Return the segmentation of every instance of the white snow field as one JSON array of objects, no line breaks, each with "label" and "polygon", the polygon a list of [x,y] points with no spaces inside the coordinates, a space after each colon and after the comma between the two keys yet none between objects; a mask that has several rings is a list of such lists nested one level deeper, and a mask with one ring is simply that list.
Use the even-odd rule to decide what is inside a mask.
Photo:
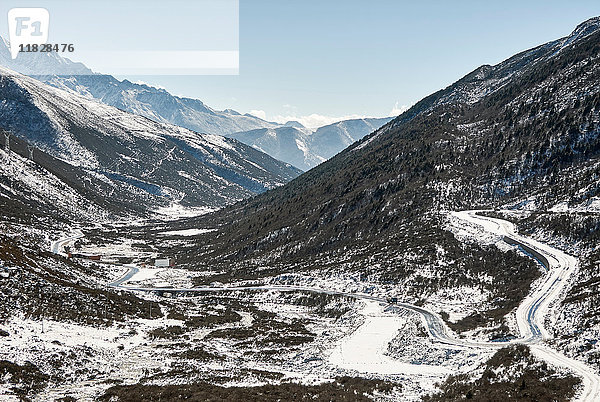
[{"label": "white snow field", "polygon": [[195,236],[201,234],[207,233],[216,230],[214,229],[203,229],[195,228],[197,229],[193,229],[177,230],[164,232],[160,233],[161,235],[170,236]]},{"label": "white snow field", "polygon": [[450,374],[449,370],[440,366],[420,365],[405,363],[387,356],[386,351],[390,342],[396,335],[398,331],[403,325],[403,320],[398,315],[391,313],[386,313],[380,302],[368,300],[362,313],[367,320],[354,332],[342,340],[329,357],[331,363],[345,369],[366,373],[387,374],[435,374],[439,379],[441,375]]},{"label": "white snow field", "polygon": [[[478,238],[494,239],[499,244],[508,239],[528,254],[535,253],[547,272],[543,278],[534,284],[536,288],[526,297],[516,311],[516,321],[521,336],[508,342],[488,342],[475,339],[458,339],[438,314],[422,307],[399,302],[395,306],[419,314],[431,340],[446,346],[477,351],[498,349],[510,344],[520,343],[529,345],[534,355],[552,365],[568,369],[582,378],[583,386],[577,397],[577,401],[600,401],[600,377],[593,369],[582,362],[569,358],[546,345],[545,341],[552,338],[545,325],[553,313],[553,305],[559,300],[571,276],[576,272],[578,265],[577,259],[543,243],[518,235],[513,224],[504,220],[478,215],[482,210],[450,212],[450,218],[456,230],[465,241],[474,241]],[[276,285],[256,286],[230,286],[225,289],[234,290],[253,290],[308,291],[351,296],[364,301],[365,306],[362,312],[365,320],[355,331],[344,337],[332,348],[328,358],[329,363],[341,369],[381,375],[407,375],[440,380],[451,371],[448,366],[437,365],[413,364],[394,359],[386,354],[389,344],[403,326],[403,319],[392,312],[386,312],[387,299],[370,294],[339,291],[315,287]],[[134,265],[128,265],[129,272],[108,285],[126,290],[145,291],[163,290],[168,291],[204,292],[223,291],[222,287],[202,287],[192,288],[123,286],[135,276],[149,280],[151,269],[143,272]],[[73,240],[71,236],[52,243],[52,252],[60,252],[60,245]]]}]

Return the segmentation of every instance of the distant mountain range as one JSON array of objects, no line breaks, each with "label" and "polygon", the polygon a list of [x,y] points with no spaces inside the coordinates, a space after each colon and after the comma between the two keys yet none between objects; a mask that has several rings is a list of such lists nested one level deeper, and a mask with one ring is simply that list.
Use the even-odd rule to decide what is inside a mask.
[{"label": "distant mountain range", "polygon": [[[251,115],[244,115],[232,110],[217,111],[207,106],[199,100],[174,96],[165,90],[142,84],[133,83],[127,80],[120,81],[109,75],[97,74],[81,63],[75,63],[55,53],[22,53],[15,60],[11,59],[7,41],[3,39],[0,43],[0,65],[26,75],[32,76],[52,86],[85,96],[97,99],[108,105],[161,122],[174,124],[202,133],[223,135],[235,132],[267,127],[276,127],[277,123],[271,123]],[[47,72],[54,72],[50,76]]]},{"label": "distant mountain range", "polygon": [[[171,124],[161,123],[108,106],[95,100],[46,85],[35,79],[0,68],[0,125],[1,129],[37,148],[38,152],[68,164],[78,174],[63,177],[66,185],[74,188],[86,182],[96,184],[95,198],[121,202],[123,209],[142,209],[147,211],[174,203],[184,206],[217,208],[286,183],[299,174],[299,170],[235,140],[212,134],[201,134]],[[45,167],[50,173],[59,174],[55,170],[60,164],[49,164]]]},{"label": "distant mountain range", "polygon": [[227,135],[264,152],[280,160],[285,161],[305,171],[310,169],[330,158],[348,146],[392,120],[392,116],[385,118],[370,118],[347,120],[321,127],[313,131],[302,127],[299,122],[292,126],[288,124],[282,127],[256,129]]},{"label": "distant mountain range", "polygon": [[127,80],[120,81],[109,75],[97,74],[81,63],[76,63],[55,53],[22,53],[17,59],[12,60],[7,42],[3,38],[0,42],[0,65],[40,80],[52,86],[83,96],[96,99],[110,106],[160,122],[174,124],[197,132],[232,137],[273,157],[303,170],[307,170],[326,160],[387,122],[392,118],[376,118],[349,120],[318,128],[312,136],[313,130],[307,129],[301,123],[292,121],[283,125],[266,121],[250,114],[241,114],[231,109],[219,111],[209,107],[200,100],[175,96],[165,90],[142,84],[133,83]]}]

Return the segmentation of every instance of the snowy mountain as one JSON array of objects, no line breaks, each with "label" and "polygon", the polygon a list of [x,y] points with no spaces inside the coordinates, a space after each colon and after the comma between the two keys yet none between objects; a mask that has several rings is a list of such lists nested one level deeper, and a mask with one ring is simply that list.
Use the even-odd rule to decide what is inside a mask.
[{"label": "snowy mountain", "polygon": [[[466,241],[461,236],[464,226],[449,230],[447,210],[510,208],[522,214],[507,218],[516,221],[524,215],[531,235],[570,249],[571,254],[584,256],[584,269],[570,280],[580,284],[571,291],[556,331],[590,349],[577,350],[563,342],[567,352],[597,363],[598,348],[586,342],[597,334],[600,311],[593,307],[595,322],[584,314],[589,307],[576,308],[578,301],[585,299],[588,307],[598,300],[598,263],[597,241],[600,228],[593,207],[600,194],[600,85],[600,17],[580,24],[570,36],[524,51],[495,66],[482,66],[448,87],[429,96],[386,125],[290,183],[255,198],[193,221],[189,225],[216,229],[201,238],[202,244],[211,244],[211,253],[203,255],[201,264],[235,268],[227,277],[262,277],[268,264],[269,280],[293,281],[291,271],[301,278],[328,278],[332,282],[354,277],[391,286],[406,300],[436,308],[439,314],[448,314],[447,322],[454,330],[492,339],[510,336],[516,332],[511,316],[541,274],[539,269],[511,253],[488,247],[503,238],[489,240],[472,236]],[[197,265],[197,254],[182,251],[180,258]],[[573,320],[581,323],[582,337],[569,330]],[[456,297],[462,298],[458,306],[447,300]],[[467,303],[477,307],[465,313]]]},{"label": "snowy mountain", "polygon": [[174,124],[197,132],[229,136],[262,151],[275,158],[304,170],[310,169],[386,123],[392,118],[373,118],[350,120],[329,125],[317,129],[314,136],[307,136],[312,132],[297,121],[289,121],[282,125],[266,121],[249,114],[243,115],[232,109],[218,111],[211,108],[199,100],[174,96],[164,89],[133,83],[127,80],[120,81],[109,75],[95,74],[82,63],[75,63],[55,53],[22,53],[16,60],[12,60],[7,41],[0,37],[0,65],[22,74],[31,76],[52,86],[72,93],[99,100],[107,105],[160,122]]},{"label": "snowy mountain", "polygon": [[317,165],[330,158],[353,143],[361,139],[366,135],[374,131],[393,118],[370,118],[347,120],[321,127],[313,131],[304,127],[298,122],[289,122],[283,127],[259,129],[236,133],[227,135],[270,155],[277,159],[287,162],[305,171],[309,170]]},{"label": "snowy mountain", "polygon": [[[283,186],[298,171],[236,140],[192,131],[138,116],[6,70],[0,70],[0,337],[0,394],[12,399],[137,401],[142,400],[410,400],[437,401],[476,400],[600,400],[600,84],[600,17],[579,24],[571,35],[518,54],[494,66],[482,66],[446,88],[428,96],[401,115]],[[319,135],[293,122],[283,127],[246,132],[247,140],[277,152],[295,145],[297,151],[289,156],[306,162],[304,148]],[[350,131],[369,130],[367,122],[340,123],[322,131],[321,149],[334,153],[336,143],[355,140]],[[154,220],[160,207],[204,207],[204,211],[243,196],[243,200],[214,212],[175,220]]]},{"label": "snowy mountain", "polygon": [[278,124],[268,122],[251,115],[243,115],[231,109],[220,111],[215,110],[196,99],[173,96],[165,90],[142,84],[133,83],[127,80],[120,81],[112,76],[94,73],[82,63],[76,63],[53,52],[45,53],[22,53],[15,60],[11,59],[7,41],[0,37],[0,65],[22,74],[32,76],[50,85],[73,93],[100,100],[105,104],[164,123],[170,123],[203,133],[220,135],[266,127],[274,127]]},{"label": "snowy mountain", "polygon": [[292,127],[300,129],[305,129],[306,127],[301,123],[297,121],[291,120],[293,121],[287,121],[287,122],[283,124],[283,126],[290,127]]},{"label": "snowy mountain", "polygon": [[299,174],[298,170],[234,140],[211,134],[200,134],[174,125],[161,123],[111,107],[89,98],[67,92],[42,83],[32,78],[0,69],[0,128],[25,141],[47,154],[112,185],[129,188],[153,200],[150,204],[163,205],[173,202],[190,207],[219,207],[283,184]]},{"label": "snowy mountain", "polygon": [[73,76],[60,76],[42,77],[43,81],[50,85],[82,95],[100,100],[104,103],[131,113],[137,114],[159,122],[174,124],[197,132],[220,135],[224,135],[239,131],[268,127],[276,127],[277,124],[265,121],[257,117],[247,114],[243,115],[231,109],[220,111],[211,108],[198,99],[185,98],[172,95],[164,89],[152,87],[144,84],[133,83],[127,80],[120,81],[109,75],[77,75]]},{"label": "snowy mountain", "polygon": [[329,159],[355,142],[361,139],[365,136],[375,131],[385,124],[393,119],[393,117],[385,117],[383,118],[372,118],[354,119],[342,121],[318,128],[311,136],[310,147],[320,158]]},{"label": "snowy mountain", "polygon": [[232,138],[251,146],[256,149],[266,153],[275,158],[286,162],[305,171],[320,163],[325,160],[310,151],[309,145],[311,136],[311,131],[305,128],[300,128],[285,126],[274,128],[264,128],[226,135],[227,137]]}]

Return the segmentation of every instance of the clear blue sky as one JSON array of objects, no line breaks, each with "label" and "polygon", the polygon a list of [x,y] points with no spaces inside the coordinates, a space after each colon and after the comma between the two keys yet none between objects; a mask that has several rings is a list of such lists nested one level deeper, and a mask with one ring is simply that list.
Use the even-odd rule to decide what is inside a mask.
[{"label": "clear blue sky", "polygon": [[[151,76],[127,77],[134,81],[141,80],[164,87],[175,94],[198,98],[216,109],[233,108],[243,112],[262,109],[268,119],[277,116],[304,116],[312,114],[331,116],[364,115],[387,116],[395,105],[408,105],[435,91],[448,85],[482,64],[495,64],[520,51],[569,34],[577,24],[591,17],[600,15],[600,0],[568,1],[475,1],[325,0],[239,0],[239,34],[240,76]],[[128,8],[124,15],[138,22],[148,20],[152,31],[170,35],[172,27],[160,26],[161,15],[178,15],[169,1],[137,2],[141,6]],[[42,1],[10,1],[29,5],[58,2]],[[107,13],[119,4],[114,2],[105,2]],[[100,42],[107,33],[94,32]],[[114,44],[114,26],[104,32],[113,32],[110,37]],[[71,1],[81,8],[87,1]],[[187,48],[191,44],[180,43],[179,48]],[[195,16],[181,15],[188,20],[194,20]]]},{"label": "clear blue sky", "polygon": [[408,105],[435,91],[448,85],[482,64],[495,64],[520,51],[569,34],[577,24],[591,17],[600,15],[600,1],[463,1],[431,1],[365,0],[325,1],[240,0],[240,76],[201,76],[190,79],[179,77],[155,80],[175,93],[199,98],[212,106],[220,108],[230,107],[245,112],[254,109],[266,111],[267,116],[316,114],[338,116],[355,114],[379,116],[388,114],[395,104]]}]

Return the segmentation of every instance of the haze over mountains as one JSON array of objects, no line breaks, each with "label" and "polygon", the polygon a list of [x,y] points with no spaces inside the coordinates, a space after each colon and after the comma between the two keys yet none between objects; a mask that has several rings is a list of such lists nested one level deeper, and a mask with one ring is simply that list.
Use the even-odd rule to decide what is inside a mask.
[{"label": "haze over mountains", "polygon": [[[337,153],[392,118],[374,118],[351,120],[330,125],[313,130],[307,129],[298,122],[289,122],[283,125],[266,121],[250,114],[241,114],[231,109],[220,111],[213,109],[197,99],[174,96],[164,89],[131,82],[127,80],[120,81],[112,76],[93,72],[82,63],[75,63],[55,53],[22,53],[17,59],[12,60],[7,42],[3,37],[0,41],[0,64],[20,73],[31,76],[57,88],[63,89],[76,94],[96,99],[110,106],[160,122],[174,124],[197,132],[231,137],[256,148],[279,160],[289,163],[302,170],[308,170]],[[296,130],[289,130],[293,125]],[[315,130],[316,137],[311,135]]]},{"label": "haze over mountains", "polygon": [[[169,124],[161,123],[105,105],[95,100],[58,89],[28,77],[0,68],[0,128],[52,157],[70,165],[83,177],[65,177],[68,186],[78,186],[90,181],[100,183],[96,196],[115,203],[124,193],[130,206],[148,210],[173,203],[184,206],[216,208],[283,184],[299,174],[299,170],[237,141],[212,134],[201,134]],[[57,174],[49,164],[46,169]]]}]

